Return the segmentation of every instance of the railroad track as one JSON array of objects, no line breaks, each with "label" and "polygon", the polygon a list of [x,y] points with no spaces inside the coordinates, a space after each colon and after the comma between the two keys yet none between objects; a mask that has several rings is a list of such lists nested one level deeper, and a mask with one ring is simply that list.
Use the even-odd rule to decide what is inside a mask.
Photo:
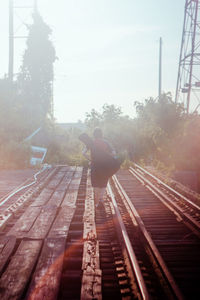
[{"label": "railroad track", "polygon": [[[144,171],[140,170],[120,171],[109,183],[104,203],[100,208],[95,209],[94,202],[94,196],[87,170],[77,167],[59,166],[48,171],[32,189],[32,196],[20,206],[4,224],[0,229],[0,299],[38,300],[43,299],[54,300],[77,299],[197,299],[195,295],[200,295],[198,280],[200,273],[199,266],[200,259],[199,255],[200,245],[198,228],[185,218],[166,201],[162,199],[161,194],[157,195],[157,191],[142,178],[150,181],[150,174],[144,176]],[[190,220],[195,215],[191,210]],[[160,184],[156,184],[156,189],[160,188]],[[167,197],[171,197],[168,190]],[[162,187],[161,192],[166,193]],[[13,203],[19,199],[13,199]],[[177,206],[183,208],[175,202]]]},{"label": "railroad track", "polygon": [[[129,236],[134,235],[134,231],[139,231],[138,237],[142,242],[139,247],[140,253],[143,245],[158,273],[159,282],[162,283],[167,299],[172,297],[180,299],[197,299],[200,292],[198,281],[200,277],[200,245],[198,223],[198,207],[189,201],[188,204],[186,198],[181,199],[181,195],[165,187],[160,188],[161,183],[154,185],[155,184],[144,176],[143,169],[139,171],[132,169],[129,171],[122,171],[113,178],[112,186],[116,195],[118,195],[118,205],[121,206],[122,214]],[[132,248],[137,250],[137,246],[134,242],[133,237]],[[127,218],[127,210],[129,216],[132,220],[131,225]],[[150,296],[154,298],[155,294],[151,295],[152,288],[150,288]],[[190,208],[189,213],[187,207],[189,206]],[[156,284],[156,279],[152,281]],[[164,295],[163,297],[157,299],[164,299]],[[178,200],[174,199],[177,196]],[[132,228],[135,224],[135,229]]]},{"label": "railroad track", "polygon": [[135,163],[135,168],[130,168],[129,170],[131,174],[140,180],[142,184],[145,184],[147,188],[153,192],[156,195],[161,198],[164,204],[169,206],[171,210],[178,213],[184,220],[186,222],[190,224],[194,231],[196,230],[196,234],[199,235],[200,229],[200,206],[196,203],[180,193],[159,179],[143,168],[136,164]]},{"label": "railroad track", "polygon": [[0,199],[0,231],[8,222],[8,221],[18,214],[20,215],[20,211],[22,212],[30,203],[34,198],[44,187],[57,170],[56,168],[51,169],[46,167],[45,167],[34,175],[34,177],[28,179],[22,184],[11,192],[6,195]]}]

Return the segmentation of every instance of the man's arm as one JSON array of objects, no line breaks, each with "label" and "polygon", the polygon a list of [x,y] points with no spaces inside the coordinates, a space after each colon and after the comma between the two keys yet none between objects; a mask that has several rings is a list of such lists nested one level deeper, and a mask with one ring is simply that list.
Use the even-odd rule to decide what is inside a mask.
[{"label": "man's arm", "polygon": [[88,160],[91,161],[90,156],[89,156],[87,147],[84,147],[82,151],[83,156]]}]

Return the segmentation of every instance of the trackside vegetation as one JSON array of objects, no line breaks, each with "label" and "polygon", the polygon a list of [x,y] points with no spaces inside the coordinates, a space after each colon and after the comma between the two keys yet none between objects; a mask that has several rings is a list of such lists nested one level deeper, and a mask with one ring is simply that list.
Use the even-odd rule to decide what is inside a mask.
[{"label": "trackside vegetation", "polygon": [[[43,134],[39,141],[39,145],[48,149],[45,162],[51,164],[87,165],[87,161],[82,156],[82,146],[78,138],[82,130],[77,128],[64,129],[53,119],[52,106],[54,71],[54,64],[57,58],[55,49],[50,39],[51,30],[37,12],[33,16],[33,23],[29,28],[27,44],[22,60],[22,64],[19,73],[12,83],[7,77],[0,79],[0,169],[11,168],[24,168],[29,166],[30,156],[30,145],[32,141],[26,141],[26,137],[38,128],[42,128]],[[110,141],[117,152],[119,157],[123,162],[122,167],[127,168],[135,161],[145,165],[150,165],[169,173],[179,170],[186,170],[200,172],[200,116],[197,112],[187,115],[182,105],[174,102],[170,93],[163,93],[160,98],[155,99],[151,97],[142,101],[133,103],[133,110],[128,117],[123,114],[121,108],[114,105],[104,104],[100,112],[94,109],[86,113],[83,124],[86,132],[91,135],[95,127],[101,127],[106,138]]]}]

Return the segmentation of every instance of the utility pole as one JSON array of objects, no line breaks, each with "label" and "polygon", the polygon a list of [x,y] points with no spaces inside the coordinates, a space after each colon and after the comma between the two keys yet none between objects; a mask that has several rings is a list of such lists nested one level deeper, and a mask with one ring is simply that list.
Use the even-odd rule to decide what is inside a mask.
[{"label": "utility pole", "polygon": [[37,13],[38,11],[38,7],[37,0],[34,0],[34,12]]},{"label": "utility pole", "polygon": [[158,92],[159,98],[160,99],[162,91],[162,39],[160,36],[159,45],[159,88]]},{"label": "utility pole", "polygon": [[200,0],[186,0],[185,4],[184,17],[182,37],[180,54],[179,61],[178,75],[177,79],[176,92],[176,97],[174,101],[183,103],[186,110],[187,114],[191,111],[196,111],[200,105],[200,43],[199,39],[200,33]]},{"label": "utility pole", "polygon": [[[17,30],[13,27],[15,27],[14,16],[15,18],[15,9],[30,9],[35,11],[33,12],[37,12],[38,11],[37,4],[37,0],[31,0],[33,1],[31,6],[26,4],[25,5],[21,6],[14,6],[15,0],[9,0],[9,54],[8,73],[8,78],[11,84],[12,82],[13,84],[14,68],[14,40],[17,38],[27,38],[24,36],[17,36],[13,33],[15,32],[15,34]],[[21,21],[21,25],[24,25],[24,23],[22,19]],[[23,1],[26,3],[25,0]]]},{"label": "utility pole", "polygon": [[13,0],[9,0],[9,58],[8,75],[9,80],[12,84],[13,80],[13,75],[14,57],[14,23],[13,25],[14,17],[13,13],[14,9],[13,4]]}]

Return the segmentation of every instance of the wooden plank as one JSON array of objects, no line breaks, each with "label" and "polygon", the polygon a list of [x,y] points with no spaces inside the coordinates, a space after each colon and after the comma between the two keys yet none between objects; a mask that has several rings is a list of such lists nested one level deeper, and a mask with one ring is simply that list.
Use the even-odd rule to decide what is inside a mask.
[{"label": "wooden plank", "polygon": [[68,174],[66,174],[57,188],[57,190],[62,190],[66,191],[68,188],[73,176],[74,172],[75,171],[71,171],[71,170],[66,173]]},{"label": "wooden plank", "polygon": [[83,238],[87,240],[88,236],[94,236],[91,238],[95,239],[94,238],[96,239],[97,235],[96,230],[95,217],[94,200],[94,196],[93,189],[92,189],[90,181],[88,180],[86,196],[85,205],[85,209],[83,217],[84,227],[84,231]]},{"label": "wooden plank", "polygon": [[49,201],[46,203],[49,205],[54,205],[58,207],[59,207],[64,197],[65,193],[65,191],[61,190],[58,191],[57,189],[53,194]]},{"label": "wooden plank", "polygon": [[76,172],[74,177],[76,178],[77,177],[81,177],[83,171],[83,167],[76,167]]},{"label": "wooden plank", "polygon": [[37,259],[42,243],[42,241],[30,241],[22,241],[17,251],[11,260],[6,270],[3,274],[0,280],[0,300],[20,300],[31,275],[32,271]]},{"label": "wooden plank", "polygon": [[75,172],[72,180],[70,184],[70,188],[73,189],[78,189],[79,187],[82,175],[83,168],[79,167],[78,166]]},{"label": "wooden plank", "polygon": [[87,271],[87,273],[93,273],[96,269],[100,269],[99,250],[99,243],[95,237],[90,235],[84,243],[84,252],[82,264],[82,269],[83,271]]},{"label": "wooden plank", "polygon": [[85,205],[85,210],[83,218],[84,226],[84,231],[83,235],[84,243],[83,253],[82,268],[83,274],[82,278],[81,297],[82,300],[89,299],[102,299],[101,283],[102,281],[102,271],[100,270],[99,247],[99,243],[97,238],[95,219],[94,198],[94,194],[90,179],[88,176],[87,187]]},{"label": "wooden plank", "polygon": [[71,206],[71,207],[75,206],[76,200],[77,199],[78,191],[80,184],[82,173],[82,168],[78,168],[78,171],[75,172],[74,177],[71,181],[65,197],[63,201],[62,206]]},{"label": "wooden plank", "polygon": [[31,228],[33,225],[41,210],[41,207],[31,207],[30,205],[24,213],[20,218],[10,230],[7,235],[8,236],[14,235],[16,238],[23,238]]},{"label": "wooden plank", "polygon": [[57,295],[58,293],[63,263],[65,247],[66,238],[49,238],[45,240],[43,248],[37,265],[36,270],[32,278],[31,284],[25,299],[30,300],[53,300],[57,299]]},{"label": "wooden plank", "polygon": [[71,178],[73,174],[70,172],[72,174],[68,174],[68,175],[67,179],[66,176],[61,182],[57,188],[57,191],[65,191],[65,193],[68,188],[71,181]]},{"label": "wooden plank", "polygon": [[60,172],[65,172],[66,173],[70,168],[70,166],[66,166],[68,165],[64,166],[60,167],[59,173]]},{"label": "wooden plank", "polygon": [[16,238],[13,236],[9,236],[11,237],[4,237],[0,239],[0,274],[2,273],[3,269],[5,266],[8,260],[14,249],[16,242]]},{"label": "wooden plank", "polygon": [[62,172],[58,172],[49,183],[47,186],[48,189],[55,189],[59,184],[64,176],[64,173]]},{"label": "wooden plank", "polygon": [[75,207],[76,202],[78,193],[78,190],[68,190],[65,196],[61,206],[64,207],[64,206],[68,206]]},{"label": "wooden plank", "polygon": [[70,183],[70,187],[69,188],[73,190],[73,189],[76,190],[74,189],[78,190],[80,184],[81,178],[81,177],[76,179],[72,179]]},{"label": "wooden plank", "polygon": [[50,198],[53,192],[52,190],[45,188],[44,188],[40,194],[34,201],[31,205],[32,207],[35,206],[44,206]]},{"label": "wooden plank", "polygon": [[64,206],[66,207],[62,207],[52,226],[48,235],[48,237],[54,238],[59,237],[67,237],[68,233],[72,218],[73,218],[75,210],[76,209],[68,206]]},{"label": "wooden plank", "polygon": [[13,218],[12,217],[17,211],[20,207],[24,205],[24,203],[30,201],[28,200],[32,200],[32,197],[37,195],[43,188],[45,185],[54,174],[56,172],[56,168],[54,169],[48,173],[48,171],[44,171],[49,175],[46,176],[44,180],[43,180],[35,186],[37,187],[32,187],[29,189],[23,194],[12,204],[7,207],[4,211],[0,213],[0,229],[3,229],[6,225],[9,219]]},{"label": "wooden plank", "polygon": [[60,206],[61,202],[62,202],[67,189],[68,189],[70,183],[73,175],[73,172],[68,172],[67,175],[65,175],[58,186],[56,190],[53,194],[50,200],[48,201],[48,205],[53,205]]},{"label": "wooden plank", "polygon": [[88,273],[84,271],[83,274],[82,284],[81,295],[81,299],[84,300],[88,299],[86,300],[92,299],[90,300],[96,299],[101,300],[102,298],[101,281],[102,283],[102,271],[100,270],[94,270],[96,271],[92,274],[88,274]]},{"label": "wooden plank", "polygon": [[0,214],[0,228],[1,230],[5,227],[8,220],[12,217],[12,213],[11,212],[7,213],[3,212]]},{"label": "wooden plank", "polygon": [[55,218],[57,211],[57,207],[55,206],[45,206],[41,211],[39,215],[31,229],[26,235],[27,238],[32,239],[44,239],[46,236]]}]

